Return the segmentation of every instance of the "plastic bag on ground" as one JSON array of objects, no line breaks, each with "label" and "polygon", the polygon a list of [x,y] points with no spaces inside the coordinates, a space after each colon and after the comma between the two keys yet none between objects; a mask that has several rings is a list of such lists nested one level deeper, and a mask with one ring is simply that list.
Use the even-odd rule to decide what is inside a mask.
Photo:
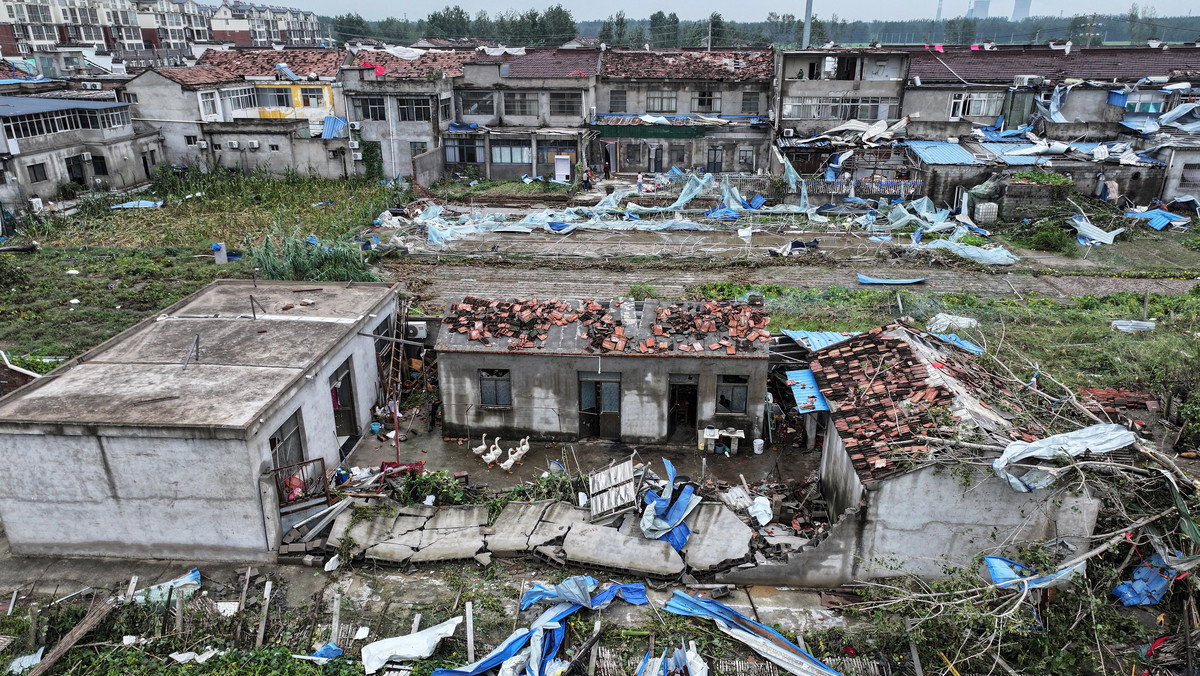
[{"label": "plastic bag on ground", "polygon": [[463,620],[462,616],[457,616],[439,624],[409,635],[382,639],[363,646],[361,656],[365,672],[372,675],[391,660],[403,661],[427,658],[433,654],[441,640],[452,635],[457,627]]}]

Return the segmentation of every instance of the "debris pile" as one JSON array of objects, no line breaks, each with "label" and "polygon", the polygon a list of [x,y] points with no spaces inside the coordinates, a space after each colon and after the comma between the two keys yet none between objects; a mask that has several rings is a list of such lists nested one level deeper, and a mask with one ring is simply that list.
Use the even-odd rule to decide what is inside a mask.
[{"label": "debris pile", "polygon": [[1122,409],[1155,409],[1159,406],[1157,396],[1151,393],[1133,391],[1123,388],[1080,388],[1080,392],[1083,398],[1085,407],[1096,413],[1117,414]]},{"label": "debris pile", "polygon": [[515,351],[536,346],[534,340],[541,341],[540,348],[544,346],[550,326],[565,326],[576,320],[579,316],[568,303],[554,299],[547,302],[538,302],[536,298],[514,301],[490,300],[467,296],[462,302],[452,303],[442,323],[451,325],[451,330],[467,335],[469,340],[479,342],[486,346],[491,346],[490,338],[510,338],[508,349]]}]

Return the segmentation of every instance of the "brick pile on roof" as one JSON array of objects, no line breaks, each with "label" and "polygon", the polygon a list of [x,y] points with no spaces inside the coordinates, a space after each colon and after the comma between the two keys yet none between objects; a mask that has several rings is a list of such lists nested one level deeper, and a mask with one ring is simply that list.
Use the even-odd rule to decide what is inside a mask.
[{"label": "brick pile on roof", "polygon": [[761,306],[729,301],[714,301],[654,308],[652,319],[628,321],[628,313],[636,312],[629,301],[615,300],[608,304],[587,298],[575,304],[555,298],[541,302],[536,299],[496,300],[467,296],[460,302],[451,303],[442,321],[450,332],[464,335],[468,343],[477,343],[486,347],[504,347],[510,351],[544,348],[553,328],[576,330],[584,352],[658,354],[676,352],[733,356],[770,341],[769,317]]},{"label": "brick pile on roof", "polygon": [[238,82],[241,78],[219,66],[211,65],[196,65],[198,66],[155,69],[158,74],[170,80],[186,87],[195,87],[207,85],[217,85]]},{"label": "brick pile on roof", "polygon": [[463,75],[463,65],[474,58],[474,51],[431,51],[426,52],[416,59],[403,59],[385,51],[359,51],[353,62],[354,67],[368,65],[385,68],[385,77],[403,79],[423,79],[441,73],[450,78]]},{"label": "brick pile on roof", "polygon": [[626,78],[718,80],[739,82],[754,80],[769,80],[774,74],[774,59],[772,50],[745,50],[695,51],[683,50],[661,51],[627,50],[612,50],[602,53],[600,73],[605,77]]},{"label": "brick pile on roof", "polygon": [[1157,406],[1158,397],[1151,393],[1134,391],[1123,388],[1080,388],[1084,406],[1093,412],[1100,413],[1114,414],[1119,413],[1121,409],[1147,409],[1153,406]]},{"label": "brick pile on roof", "polygon": [[197,64],[219,66],[231,73],[245,77],[256,77],[279,75],[278,64],[285,63],[292,72],[302,78],[314,73],[320,77],[335,77],[346,60],[348,51],[336,49],[309,48],[280,50],[269,49],[233,50],[207,50],[199,57]]},{"label": "brick pile on roof", "polygon": [[525,54],[505,54],[493,56],[481,51],[475,53],[474,63],[484,64],[493,63],[507,63],[509,68],[507,77],[541,78],[592,77],[598,73],[600,64],[600,50],[580,49],[527,48]]},{"label": "brick pile on roof", "polygon": [[[645,347],[661,350],[675,348],[684,352],[724,351],[729,355],[752,348],[754,342],[770,342],[770,332],[766,328],[771,318],[759,306],[721,301],[706,301],[689,309],[674,305],[657,308],[655,312],[655,320],[651,327],[653,335]],[[705,342],[712,333],[722,333],[727,335],[712,342]]]},{"label": "brick pile on roof", "polygon": [[1200,72],[1200,47],[1171,45],[1170,49],[1151,48],[1147,46],[1081,48],[1073,46],[1069,53],[1044,46],[1005,46],[990,50],[973,50],[967,47],[947,47],[943,53],[927,50],[910,51],[909,77],[919,76],[923,83],[948,82],[958,84],[967,81],[1011,85],[1015,75],[1037,75],[1055,83],[1070,78],[1090,80],[1136,80],[1146,77],[1163,76],[1173,79],[1186,78],[1188,72]]},{"label": "brick pile on roof", "polygon": [[864,483],[876,481],[905,470],[905,460],[928,453],[926,442],[916,437],[936,435],[937,424],[930,412],[931,407],[950,405],[954,396],[945,387],[926,384],[929,374],[925,366],[905,341],[884,335],[885,327],[879,327],[817,352],[810,366],[820,390],[830,404],[831,416],[856,471]]}]

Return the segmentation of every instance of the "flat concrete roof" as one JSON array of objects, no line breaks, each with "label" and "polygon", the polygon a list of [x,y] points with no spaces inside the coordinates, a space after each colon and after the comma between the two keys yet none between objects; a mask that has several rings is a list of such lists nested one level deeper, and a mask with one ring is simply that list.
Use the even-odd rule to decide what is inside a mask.
[{"label": "flat concrete roof", "polygon": [[[245,428],[266,412],[283,392],[346,337],[361,330],[375,329],[367,315],[393,294],[389,284],[329,284],[233,281],[214,283],[0,401],[0,423],[43,423],[194,427]],[[199,335],[199,361],[191,349]],[[257,302],[253,318],[249,299],[252,294]]]}]

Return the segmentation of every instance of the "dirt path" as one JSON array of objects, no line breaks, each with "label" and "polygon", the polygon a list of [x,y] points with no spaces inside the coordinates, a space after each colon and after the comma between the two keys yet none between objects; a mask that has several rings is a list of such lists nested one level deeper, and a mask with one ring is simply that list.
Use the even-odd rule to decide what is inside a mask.
[{"label": "dirt path", "polygon": [[1102,295],[1119,292],[1154,293],[1173,295],[1187,293],[1200,279],[1129,279],[1106,276],[1039,276],[1017,273],[995,273],[874,263],[858,265],[822,266],[782,266],[753,269],[721,268],[706,270],[674,270],[649,262],[627,270],[624,265],[586,267],[579,269],[531,261],[521,266],[500,266],[481,260],[466,263],[416,264],[393,265],[388,271],[390,278],[408,283],[422,299],[435,304],[468,294],[501,297],[609,298],[628,294],[632,284],[649,284],[658,297],[676,297],[698,284],[734,280],[741,283],[772,284],[810,288],[866,288],[856,282],[856,271],[877,278],[925,278],[927,282],[907,288],[935,293],[967,292],[983,296],[1015,298],[1018,293],[1063,299],[1089,294]]}]

